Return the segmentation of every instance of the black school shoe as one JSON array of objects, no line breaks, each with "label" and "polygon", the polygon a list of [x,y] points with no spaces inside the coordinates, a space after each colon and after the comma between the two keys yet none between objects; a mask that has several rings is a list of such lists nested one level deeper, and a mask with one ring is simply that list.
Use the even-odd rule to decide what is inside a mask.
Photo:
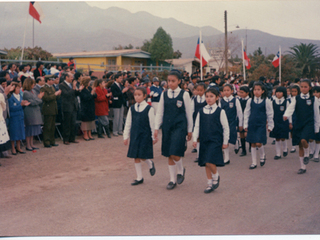
[{"label": "black school shoe", "polygon": [[193,161],[197,163],[198,162],[198,158],[197,158]]},{"label": "black school shoe", "polygon": [[286,157],[288,154],[288,148],[287,151],[283,152],[283,157]]},{"label": "black school shoe", "polygon": [[304,165],[307,165],[309,162],[309,157],[304,157],[303,161]]},{"label": "black school shoe", "polygon": [[273,140],[271,144],[274,145],[275,145],[276,141],[277,140]]},{"label": "black school shoe", "polygon": [[290,153],[295,153],[296,151],[296,149],[292,149],[291,148]]},{"label": "black school shoe", "polygon": [[258,166],[257,165],[251,164],[249,167],[250,171],[252,169],[254,169]]},{"label": "black school shoe", "polygon": [[260,165],[261,167],[265,165],[266,158],[266,154],[264,157],[264,159],[260,159]]},{"label": "black school shoe", "polygon": [[209,192],[210,194],[213,190],[214,192],[214,190],[213,186],[208,186],[204,191],[204,193],[208,194]]},{"label": "black school shoe", "polygon": [[153,168],[149,169],[151,177],[152,176],[154,176],[156,171],[153,160],[152,162],[152,167]]},{"label": "black school shoe", "polygon": [[228,161],[223,164],[227,165],[230,164],[230,160],[228,160]]},{"label": "black school shoe", "polygon": [[302,174],[306,173],[306,169],[299,169],[297,173],[298,174]]},{"label": "black school shoe", "polygon": [[179,174],[177,174],[177,183],[180,184],[184,181],[185,175],[185,167],[183,170],[183,175]]},{"label": "black school shoe", "polygon": [[274,158],[274,160],[276,160],[281,159],[281,156],[277,156],[277,154]]},{"label": "black school shoe", "polygon": [[169,182],[166,188],[168,189],[166,190],[171,190],[175,188],[176,187],[176,183],[170,182]]},{"label": "black school shoe", "polygon": [[139,180],[133,180],[135,181],[130,184],[133,186],[138,185],[143,183],[144,179],[142,177],[142,179],[138,181]]},{"label": "black school shoe", "polygon": [[313,159],[314,154],[309,154],[309,158],[310,160]]},{"label": "black school shoe", "polygon": [[213,184],[212,186],[215,190],[216,189],[219,187],[220,180],[220,176],[218,176],[217,184]]},{"label": "black school shoe", "polygon": [[245,153],[243,150],[239,156],[242,157],[247,155],[246,151]]},{"label": "black school shoe", "polygon": [[197,153],[197,149],[194,149],[190,152],[193,153]]}]

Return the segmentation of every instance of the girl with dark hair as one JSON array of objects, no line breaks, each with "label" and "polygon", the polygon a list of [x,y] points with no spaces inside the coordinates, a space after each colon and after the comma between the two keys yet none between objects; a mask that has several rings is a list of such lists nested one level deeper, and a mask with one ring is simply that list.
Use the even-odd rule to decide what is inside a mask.
[{"label": "girl with dark hair", "polygon": [[268,121],[268,132],[272,131],[274,126],[273,117],[273,112],[272,103],[267,97],[267,93],[264,84],[260,82],[254,83],[252,91],[253,97],[248,100],[246,106],[244,113],[244,128],[247,132],[247,136],[246,141],[251,143],[251,147],[252,163],[248,169],[254,169],[257,167],[256,152],[256,147],[258,147],[260,154],[260,166],[264,166],[266,160],[266,156],[263,145],[265,145],[267,141],[266,128],[266,124]]},{"label": "girl with dark hair", "polygon": [[147,97],[147,93],[146,89],[142,87],[138,87],[134,92],[134,96],[136,103],[129,108],[126,120],[124,132],[123,136],[125,145],[128,145],[128,140],[130,137],[130,142],[127,157],[134,158],[135,162],[135,166],[137,177],[130,185],[137,185],[142,184],[144,180],[142,176],[141,160],[147,162],[151,176],[155,174],[156,168],[155,170],[154,163],[149,159],[153,159],[153,145],[158,141],[153,137],[154,131],[154,110],[151,106],[146,103],[145,98]]},{"label": "girl with dark hair", "polygon": [[[161,150],[163,156],[168,157],[170,180],[169,184],[167,185],[167,189],[170,190],[176,187],[176,181],[179,185],[184,181],[185,171],[182,162],[186,148],[186,135],[189,142],[192,136],[192,131],[193,125],[191,107],[191,102],[189,94],[180,88],[179,87],[181,80],[181,76],[179,70],[172,70],[169,74],[167,78],[169,89],[162,94],[161,95],[155,121],[155,129],[154,138],[157,139],[160,126],[162,125],[162,145]],[[177,181],[176,178],[176,169],[177,171]]]},{"label": "girl with dark hair", "polygon": [[213,191],[218,188],[220,180],[219,174],[217,170],[217,166],[223,166],[225,165],[223,157],[222,149],[226,149],[228,147],[229,135],[229,126],[227,116],[224,110],[219,107],[217,103],[219,98],[219,92],[214,88],[210,88],[206,91],[205,96],[207,105],[199,110],[196,119],[193,134],[193,147],[196,147],[198,139],[200,140],[200,144],[198,166],[205,167],[208,183],[208,187],[204,191],[204,193],[209,193]]},{"label": "girl with dark hair", "polygon": [[312,94],[312,89],[310,80],[302,80],[300,86],[301,94],[293,98],[283,117],[284,120],[287,120],[295,111],[296,115],[296,120],[293,127],[292,138],[292,145],[294,146],[299,145],[299,158],[301,166],[302,167],[298,170],[298,174],[304,174],[306,171],[306,166],[309,162],[309,140],[314,138],[314,133],[318,134],[320,125],[319,112],[319,103],[314,98]]},{"label": "girl with dark hair", "polygon": [[287,91],[285,87],[278,87],[275,92],[275,97],[272,102],[274,114],[274,128],[270,133],[270,137],[276,139],[275,145],[276,149],[276,155],[273,160],[277,160],[281,158],[281,144],[282,142],[283,150],[283,156],[286,157],[288,153],[287,139],[289,139],[289,123],[293,124],[292,123],[292,119],[290,116],[289,120],[283,121],[283,115],[288,107],[290,103],[287,99]]},{"label": "girl with dark hair", "polygon": [[[244,112],[247,102],[249,98],[249,91],[250,93],[249,87],[245,86],[241,86],[238,93],[239,97],[240,104],[241,106],[242,114],[244,117]],[[246,133],[242,128],[242,132],[241,130],[239,130],[240,134],[240,138],[242,151],[239,157],[246,156]],[[250,146],[249,148],[250,151]],[[248,144],[250,145],[250,143]]]},{"label": "girl with dark hair", "polygon": [[[314,162],[319,162],[319,158],[320,144],[320,133],[316,133],[314,139],[316,141],[313,141],[314,147],[314,151],[310,153],[310,160],[312,157]],[[317,101],[320,107],[320,86],[314,86],[313,89],[312,89],[315,100],[316,101]],[[310,150],[311,152],[311,147]]]},{"label": "girl with dark hair", "polygon": [[[292,98],[293,98],[297,96],[298,95],[300,95],[300,87],[298,85],[294,85],[290,87],[290,93],[291,97],[289,99],[290,104],[292,100]],[[292,115],[292,124],[289,123],[289,128],[291,132],[290,131],[291,138],[292,140],[292,130],[294,125],[295,125],[296,119],[296,115],[295,111]],[[296,152],[296,147],[294,146],[293,145],[290,151],[290,153],[292,153]]]},{"label": "girl with dark hair", "polygon": [[[241,132],[243,129],[243,115],[241,107],[240,102],[238,99],[233,96],[234,90],[233,86],[228,84],[226,84],[223,88],[223,93],[224,97],[220,99],[219,107],[220,107],[225,110],[227,117],[230,130],[229,141],[230,144],[236,145],[237,141],[237,126]],[[224,161],[225,165],[230,163],[229,151],[229,147],[228,147],[224,149]],[[239,149],[239,148],[235,149],[237,154]]]}]

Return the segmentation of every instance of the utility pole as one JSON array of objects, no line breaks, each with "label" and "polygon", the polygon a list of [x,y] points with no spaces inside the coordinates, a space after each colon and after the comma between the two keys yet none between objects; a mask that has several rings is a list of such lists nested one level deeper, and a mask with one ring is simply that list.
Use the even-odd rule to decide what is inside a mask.
[{"label": "utility pole", "polygon": [[245,50],[247,53],[247,26],[246,29],[246,41]]},{"label": "utility pole", "polygon": [[228,49],[227,34],[227,12],[226,10],[224,14],[225,20],[225,71],[227,75],[228,72]]}]

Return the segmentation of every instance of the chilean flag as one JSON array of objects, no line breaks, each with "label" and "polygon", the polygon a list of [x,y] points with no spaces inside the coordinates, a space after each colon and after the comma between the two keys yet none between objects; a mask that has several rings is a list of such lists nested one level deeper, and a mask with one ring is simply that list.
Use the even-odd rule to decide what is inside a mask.
[{"label": "chilean flag", "polygon": [[251,68],[250,60],[247,55],[245,49],[243,49],[244,53],[244,59],[246,68],[249,69]]},{"label": "chilean flag", "polygon": [[206,65],[210,58],[211,58],[204,45],[203,42],[200,44],[199,43],[199,37],[198,39],[195,55],[200,61],[200,53],[201,51],[202,59],[202,66],[204,67]]},{"label": "chilean flag", "polygon": [[275,68],[279,66],[280,59],[279,54],[280,54],[278,50],[278,52],[276,56],[275,56],[272,62],[272,63]]},{"label": "chilean flag", "polygon": [[41,20],[44,16],[43,12],[38,2],[30,2],[29,9],[29,14],[35,19],[41,23]]}]

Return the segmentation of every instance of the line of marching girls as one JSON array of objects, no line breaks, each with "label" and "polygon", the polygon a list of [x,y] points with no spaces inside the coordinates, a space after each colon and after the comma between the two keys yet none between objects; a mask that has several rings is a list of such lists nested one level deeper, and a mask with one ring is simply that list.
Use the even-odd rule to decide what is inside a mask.
[{"label": "line of marching girls", "polygon": [[[291,153],[295,153],[295,145],[299,146],[300,167],[298,174],[306,173],[306,166],[312,157],[315,162],[319,162],[320,140],[320,122],[319,107],[320,87],[316,85],[313,89],[310,80],[301,80],[300,85],[286,86],[278,86],[274,88],[273,96],[269,95],[266,84],[262,81],[248,83],[228,77],[222,80],[216,76],[200,81],[196,75],[191,76],[192,82],[188,85],[182,81],[181,73],[177,70],[172,70],[167,77],[167,90],[157,93],[157,112],[146,101],[150,95],[145,87],[137,87],[134,92],[135,104],[129,108],[124,131],[124,144],[129,146],[127,157],[134,159],[137,178],[130,184],[137,185],[144,183],[141,162],[146,162],[151,176],[155,176],[156,170],[153,160],[153,146],[158,140],[159,129],[162,128],[161,154],[168,159],[169,181],[166,188],[171,191],[184,181],[186,172],[183,163],[187,142],[192,140],[193,152],[197,152],[196,161],[200,167],[204,167],[207,179],[207,186],[203,192],[209,193],[217,189],[220,183],[220,176],[217,168],[230,164],[230,144],[235,145],[235,152],[238,153],[240,144],[241,148],[240,158],[247,155],[246,143],[248,143],[251,154],[252,163],[249,167],[250,171],[257,168],[257,154],[261,168],[266,164],[267,158],[264,147],[267,142],[267,135],[275,140],[276,155],[273,160],[278,160],[288,155],[288,138],[292,136],[292,146]],[[237,137],[240,136],[241,145]]]}]

